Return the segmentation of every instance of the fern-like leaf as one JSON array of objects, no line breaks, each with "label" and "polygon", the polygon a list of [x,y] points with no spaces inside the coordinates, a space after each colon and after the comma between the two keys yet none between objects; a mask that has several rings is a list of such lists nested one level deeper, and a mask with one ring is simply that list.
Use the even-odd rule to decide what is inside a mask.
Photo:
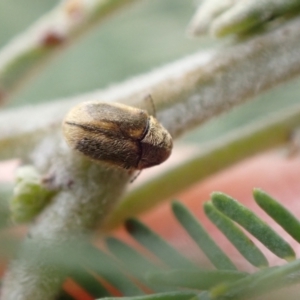
[{"label": "fern-like leaf", "polygon": [[[161,237],[144,224],[135,219],[129,219],[126,223],[127,232],[147,251],[142,253],[133,248],[115,237],[106,237],[105,241],[108,253],[88,244],[83,245],[73,259],[65,257],[71,261],[65,265],[71,265],[69,273],[74,281],[90,294],[92,298],[113,299],[115,295],[123,295],[123,300],[189,300],[197,300],[250,299],[257,296],[261,297],[271,291],[295,285],[300,279],[300,260],[295,259],[295,252],[287,242],[260,218],[247,208],[226,194],[220,193],[213,193],[210,200],[204,204],[204,210],[209,219],[216,225],[249,263],[250,262],[257,270],[252,274],[240,271],[232,259],[221,249],[188,208],[176,201],[172,205],[173,212],[176,218],[210,261],[216,269],[208,270],[195,263],[177,250]],[[298,241],[299,235],[300,223],[297,218],[277,201],[265,192],[259,189],[254,189],[254,198],[261,208],[265,211],[294,238]],[[268,249],[281,258],[285,258],[288,262],[281,266],[270,267],[266,258],[251,239],[251,235],[257,238]],[[73,299],[65,291],[58,299]],[[286,299],[295,299],[286,294]]]}]

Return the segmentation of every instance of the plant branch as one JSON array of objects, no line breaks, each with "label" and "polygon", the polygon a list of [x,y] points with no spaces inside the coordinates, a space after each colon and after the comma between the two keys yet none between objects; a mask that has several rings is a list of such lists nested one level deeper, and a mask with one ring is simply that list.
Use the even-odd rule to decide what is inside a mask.
[{"label": "plant branch", "polygon": [[231,108],[263,92],[300,74],[300,18],[296,18],[279,28],[241,43],[226,47],[217,51],[201,52],[124,83],[103,91],[99,91],[67,100],[37,106],[5,111],[0,114],[0,159],[10,158],[20,154],[16,145],[24,142],[23,156],[27,154],[35,143],[51,130],[60,131],[60,125],[65,114],[72,106],[81,101],[92,100],[122,102],[131,105],[145,106],[144,96],[151,93],[157,112],[157,117],[175,138],[194,127]]},{"label": "plant branch", "polygon": [[66,45],[74,42],[76,38],[83,34],[97,23],[134,0],[94,0],[90,1],[78,0],[63,1],[51,11],[41,18],[28,29],[15,38],[0,51],[0,104],[6,97],[10,97],[13,93],[17,91],[21,84],[33,74],[53,56],[64,49]]}]

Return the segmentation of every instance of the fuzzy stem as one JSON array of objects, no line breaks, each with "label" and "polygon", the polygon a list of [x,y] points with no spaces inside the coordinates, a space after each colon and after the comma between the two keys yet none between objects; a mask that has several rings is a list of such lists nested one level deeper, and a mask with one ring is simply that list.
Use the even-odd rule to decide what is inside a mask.
[{"label": "fuzzy stem", "polygon": [[175,138],[194,127],[231,108],[267,90],[300,74],[300,18],[296,18],[278,29],[253,38],[242,43],[227,47],[214,52],[201,52],[149,73],[103,91],[98,91],[69,100],[40,105],[35,107],[27,107],[16,110],[9,110],[0,114],[0,158],[4,159],[13,157],[20,154],[19,148],[22,144],[23,157],[31,151],[33,144],[51,131],[60,130],[60,125],[65,114],[73,105],[81,101],[92,100],[121,102],[145,107],[144,95],[151,94],[157,111],[157,117]]},{"label": "fuzzy stem", "polygon": [[224,1],[216,0],[209,0],[201,2],[188,27],[188,33],[195,36],[200,35],[207,34],[211,25],[213,21],[225,11],[235,5],[238,0],[222,0]]},{"label": "fuzzy stem", "polygon": [[28,29],[15,38],[0,51],[0,103],[17,91],[21,84],[37,71],[39,67],[50,61],[49,58],[66,48],[66,44],[70,45],[81,35],[91,28],[98,22],[103,20],[119,9],[134,1],[135,0],[93,0],[89,1],[79,0],[69,0],[63,1],[51,11],[41,18]]},{"label": "fuzzy stem", "polygon": [[221,37],[231,34],[238,34],[247,32],[257,26],[265,24],[274,19],[281,17],[290,13],[299,13],[300,5],[299,0],[263,0],[259,1],[253,0],[245,0],[241,1],[237,0],[225,0],[221,1],[217,0],[208,0],[201,3],[196,13],[191,22],[188,30],[190,34],[195,35],[207,34],[209,32],[212,36]]},{"label": "fuzzy stem", "polygon": [[59,291],[61,285],[67,274],[58,266],[50,266],[44,259],[28,259],[26,254],[31,253],[33,244],[40,248],[36,251],[42,253],[55,245],[59,246],[77,241],[80,248],[80,237],[88,235],[100,223],[120,197],[127,183],[132,175],[125,170],[96,165],[83,157],[75,153],[65,144],[60,135],[54,135],[46,138],[36,151],[44,154],[35,156],[33,162],[40,172],[47,172],[52,175],[52,186],[59,186],[61,190],[53,199],[52,203],[45,209],[36,223],[31,226],[30,235],[25,241],[19,258],[13,261],[8,272],[5,276],[3,283],[1,299],[6,300],[53,299]]}]

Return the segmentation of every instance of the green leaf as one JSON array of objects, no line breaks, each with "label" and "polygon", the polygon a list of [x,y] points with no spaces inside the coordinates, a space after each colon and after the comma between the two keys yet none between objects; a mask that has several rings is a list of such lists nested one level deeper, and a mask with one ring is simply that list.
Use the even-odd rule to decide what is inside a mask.
[{"label": "green leaf", "polygon": [[85,267],[96,273],[101,277],[102,277],[124,295],[133,295],[131,296],[139,295],[143,295],[144,293],[140,288],[123,273],[119,265],[115,262],[111,256],[105,253],[101,250],[91,245],[86,245],[86,249],[83,249],[85,255],[82,259],[82,263],[86,266]]},{"label": "green leaf", "polygon": [[272,218],[288,233],[297,241],[300,242],[300,221],[289,211],[284,207],[276,200],[266,193],[260,189],[254,189],[253,193],[256,203]]},{"label": "green leaf", "polygon": [[208,217],[219,229],[230,241],[236,248],[249,262],[255,266],[260,267],[268,266],[268,262],[263,254],[255,245],[234,222],[224,215],[219,211],[215,207],[212,202],[206,202],[204,205],[205,212]]},{"label": "green leaf", "polygon": [[238,281],[229,284],[220,288],[216,288],[211,290],[211,294],[213,299],[225,299],[240,300],[251,298],[254,296],[261,296],[266,293],[279,289],[290,284],[298,283],[299,281],[300,260],[296,260],[283,266],[270,268],[262,270],[258,272],[252,274]]},{"label": "green leaf", "polygon": [[192,298],[196,295],[196,293],[188,292],[171,292],[169,293],[163,293],[150,295],[134,297],[125,297],[121,298],[117,297],[107,298],[102,298],[102,300],[188,300]]},{"label": "green leaf", "polygon": [[166,291],[166,289],[159,287],[148,282],[145,278],[145,269],[147,272],[154,272],[160,270],[160,268],[151,262],[144,256],[120,240],[113,237],[109,237],[106,239],[106,243],[110,252],[121,262],[123,267],[127,270],[130,275],[136,278],[136,280],[149,287],[152,291],[159,292]]},{"label": "green leaf", "polygon": [[73,280],[77,282],[80,286],[94,298],[98,297],[102,297],[111,296],[111,295],[108,291],[102,284],[102,283],[84,269],[82,268],[83,269],[79,272],[74,272],[70,274]]},{"label": "green leaf", "polygon": [[192,270],[171,270],[173,271],[159,272],[154,272],[148,273],[147,278],[153,283],[159,285],[169,286],[175,288],[186,288],[191,289],[206,290],[210,289],[216,285],[221,283],[234,281],[239,280],[249,274],[241,272],[236,271],[212,270],[200,270],[196,271]]},{"label": "green leaf", "polygon": [[173,212],[180,223],[194,240],[197,244],[202,250],[216,268],[221,269],[236,270],[235,266],[228,256],[223,252],[209,235],[202,225],[199,222],[192,214],[182,203],[178,202],[174,202],[172,205]]},{"label": "green leaf", "polygon": [[213,193],[211,197],[213,205],[220,211],[227,216],[240,225],[260,241],[270,250],[276,255],[281,258],[288,260],[295,259],[295,253],[289,244],[283,239],[271,228],[251,211],[247,208],[232,198],[222,193]]},{"label": "green leaf", "polygon": [[155,233],[148,228],[147,226],[135,219],[128,219],[125,224],[127,230],[130,234],[133,237],[141,244],[145,247],[152,252],[166,264],[171,267],[175,268],[190,269],[197,269],[194,263],[193,263],[181,254],[163,239]]}]

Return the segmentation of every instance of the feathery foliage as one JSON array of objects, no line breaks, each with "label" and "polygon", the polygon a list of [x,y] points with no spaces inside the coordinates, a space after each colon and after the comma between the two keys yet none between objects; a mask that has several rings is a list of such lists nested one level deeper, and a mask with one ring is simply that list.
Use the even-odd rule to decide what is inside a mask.
[{"label": "feathery foliage", "polygon": [[[300,261],[295,258],[294,252],[290,245],[263,221],[250,210],[226,194],[218,192],[211,195],[211,201],[204,203],[205,213],[213,223],[217,226],[244,258],[249,263],[253,265],[255,271],[251,273],[239,270],[239,266],[235,265],[234,258],[224,253],[221,248],[213,238],[187,208],[182,203],[175,201],[172,205],[174,216],[192,238],[215,268],[210,269],[194,262],[177,250],[157,234],[136,219],[131,219],[126,222],[127,231],[142,247],[145,251],[138,251],[113,236],[107,237],[105,241],[111,258],[105,258],[99,251],[99,257],[104,265],[102,270],[98,275],[104,278],[124,296],[122,299],[249,299],[266,296],[272,292],[298,284],[300,279],[299,275]],[[259,189],[254,189],[253,194],[255,200],[263,210],[273,217],[275,221],[283,227],[287,234],[300,230],[300,226],[295,225],[299,220],[281,204],[265,192]],[[268,261],[256,245],[255,237],[268,249],[279,258],[286,258],[287,262],[279,266],[269,266]],[[109,278],[121,278],[122,274],[126,275],[133,284],[141,288],[139,296],[128,289],[128,284],[122,286]],[[83,286],[92,296],[100,299],[117,299],[112,296],[105,298],[107,291],[98,293],[90,292],[91,288]],[[95,261],[99,250],[95,249],[94,259],[89,254],[87,260]],[[112,259],[117,261],[116,268],[112,268],[108,263]],[[294,220],[294,223],[285,223],[287,215]],[[286,299],[293,299],[291,295],[286,290]],[[111,277],[107,277],[106,273],[110,273]],[[241,226],[246,232],[242,231]]]}]

